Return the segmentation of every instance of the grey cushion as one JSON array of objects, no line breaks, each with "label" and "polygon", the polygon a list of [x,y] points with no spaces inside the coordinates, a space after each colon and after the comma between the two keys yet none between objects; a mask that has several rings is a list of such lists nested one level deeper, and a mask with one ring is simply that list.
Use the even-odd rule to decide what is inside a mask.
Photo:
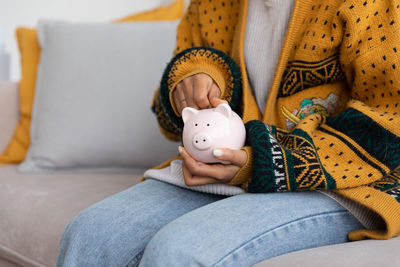
[{"label": "grey cushion", "polygon": [[16,165],[0,166],[0,257],[24,266],[55,266],[61,235],[67,223],[83,209],[107,197],[130,187],[137,183],[142,175],[136,174],[70,174],[64,173],[50,174],[18,174]]},{"label": "grey cushion", "polygon": [[38,35],[42,49],[37,79],[31,134],[31,143],[26,160],[19,169],[25,172],[50,169],[62,170],[82,168],[106,168],[110,170],[117,168],[149,168],[177,155],[177,144],[166,140],[160,133],[156,120],[150,109],[153,93],[157,87],[165,67],[170,58],[174,47],[177,22],[132,23],[116,24],[78,24],[55,21],[41,21],[38,26]]}]

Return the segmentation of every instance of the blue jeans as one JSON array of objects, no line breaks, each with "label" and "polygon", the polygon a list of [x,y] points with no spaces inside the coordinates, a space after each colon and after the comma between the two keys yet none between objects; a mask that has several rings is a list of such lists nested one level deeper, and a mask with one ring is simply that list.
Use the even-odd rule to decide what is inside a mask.
[{"label": "blue jeans", "polygon": [[269,258],[293,251],[338,243],[347,242],[347,233],[364,227],[349,212],[329,197],[317,192],[254,194],[244,194],[231,197],[224,197],[192,191],[154,180],[148,180],[91,206],[82,212],[67,225],[62,238],[56,266],[148,266],[248,266]]}]

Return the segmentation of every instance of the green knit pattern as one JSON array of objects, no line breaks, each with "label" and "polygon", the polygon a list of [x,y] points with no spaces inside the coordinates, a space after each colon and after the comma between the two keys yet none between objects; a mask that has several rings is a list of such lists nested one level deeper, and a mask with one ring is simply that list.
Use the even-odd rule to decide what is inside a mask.
[{"label": "green knit pattern", "polygon": [[399,203],[400,201],[400,166],[396,168],[388,174],[386,175],[381,179],[371,184],[372,187],[386,193],[391,196],[395,198]]},{"label": "green knit pattern", "polygon": [[[289,132],[265,124],[261,121],[250,121],[246,125],[248,143],[253,149],[253,175],[249,185],[249,192],[269,192],[315,190],[326,190],[339,189],[335,180],[323,166],[318,155],[318,151],[309,133],[299,127]],[[326,136],[330,135],[338,139],[352,150],[366,164],[377,170],[382,174],[382,178],[371,182],[360,182],[351,186],[367,185],[390,195],[400,202],[400,138],[387,130],[370,118],[356,109],[349,108],[335,117],[329,118],[323,117],[317,130]],[[368,152],[372,156],[389,168],[389,172],[370,160],[350,142],[348,137]],[[346,138],[332,131],[333,129],[345,134]]]},{"label": "green knit pattern", "polygon": [[[332,128],[344,134],[349,137],[357,143],[363,148],[372,156],[390,168],[393,169],[400,165],[400,138],[382,127],[382,126],[361,112],[352,108],[348,108],[336,117],[328,118],[327,117],[326,124]],[[362,153],[353,148],[352,150],[362,158]],[[381,171],[382,175],[386,174],[382,169]],[[372,164],[371,162],[367,162],[368,164]]]},{"label": "green knit pattern", "polygon": [[[246,123],[247,137],[247,142],[252,146],[253,156],[253,173],[251,181],[249,183],[249,192],[259,192],[257,193],[292,191],[315,190],[329,190],[336,189],[336,182],[323,167],[321,163],[315,146],[312,141],[311,137],[301,129],[297,129],[290,133],[285,133],[276,129],[276,127],[267,125],[257,119]],[[275,135],[279,132],[280,136]]]}]

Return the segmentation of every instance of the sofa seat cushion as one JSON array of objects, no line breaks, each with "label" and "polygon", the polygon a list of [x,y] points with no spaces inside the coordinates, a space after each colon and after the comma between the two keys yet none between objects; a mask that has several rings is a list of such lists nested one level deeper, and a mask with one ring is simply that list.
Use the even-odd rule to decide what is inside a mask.
[{"label": "sofa seat cushion", "polygon": [[17,165],[0,166],[0,257],[24,266],[55,266],[57,254],[62,233],[67,223],[81,211],[92,204],[132,186],[140,180],[142,174],[80,173],[53,173],[37,175],[29,174],[22,174],[17,172]]},{"label": "sofa seat cushion", "polygon": [[282,267],[293,267],[297,266],[318,267],[322,266],[327,267],[334,267],[338,266],[345,267],[383,266],[388,267],[396,267],[400,266],[400,258],[396,256],[400,246],[400,236],[389,240],[366,240],[360,241],[321,247],[294,252],[282,255],[254,265],[253,267],[273,267],[277,266]]},{"label": "sofa seat cushion", "polygon": [[[18,173],[16,165],[0,166],[0,266],[23,266],[55,266],[61,235],[67,223],[82,210],[95,203],[107,197],[130,187],[139,181],[141,174],[109,174],[81,173],[25,174]],[[353,266],[400,266],[400,259],[393,257],[400,246],[400,237],[389,240],[370,240],[355,242],[304,250],[283,255],[262,262],[254,266],[260,267],[277,266]]]}]

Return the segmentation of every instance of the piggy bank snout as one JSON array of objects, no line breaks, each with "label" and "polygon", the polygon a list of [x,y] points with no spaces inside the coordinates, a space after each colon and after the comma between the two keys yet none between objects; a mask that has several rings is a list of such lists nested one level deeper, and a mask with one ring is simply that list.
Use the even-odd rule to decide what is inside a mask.
[{"label": "piggy bank snout", "polygon": [[211,139],[209,135],[205,133],[202,132],[195,135],[194,136],[192,141],[195,148],[199,150],[205,150],[211,147]]}]

